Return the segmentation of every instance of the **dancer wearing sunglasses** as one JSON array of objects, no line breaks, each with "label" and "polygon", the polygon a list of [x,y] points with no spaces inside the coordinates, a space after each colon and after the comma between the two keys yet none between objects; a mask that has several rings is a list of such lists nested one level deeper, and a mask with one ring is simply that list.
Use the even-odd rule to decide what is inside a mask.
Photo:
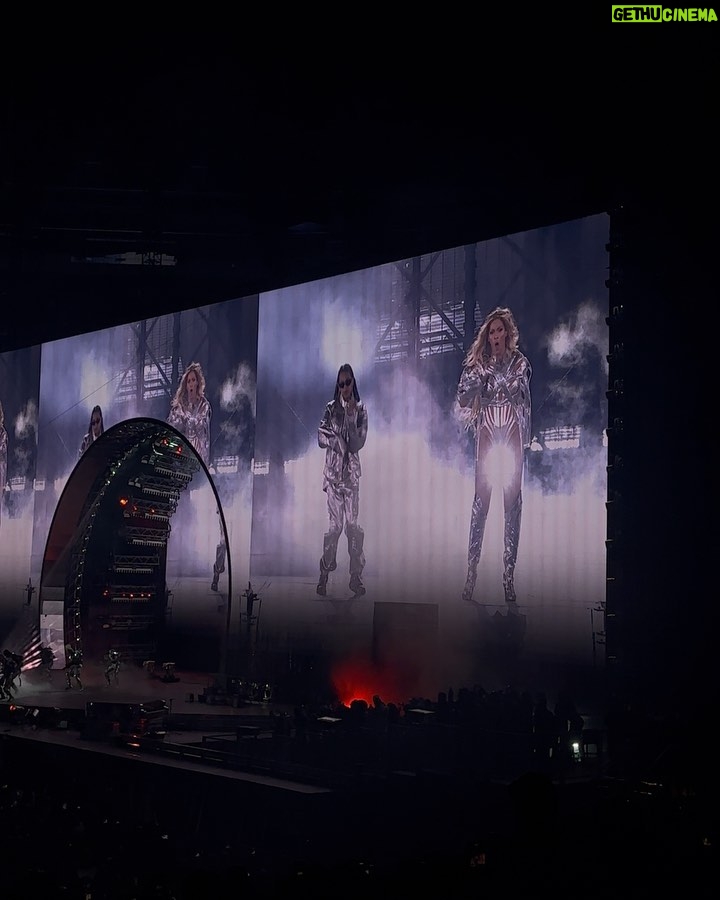
[{"label": "dancer wearing sunglasses", "polygon": [[82,440],[78,453],[78,459],[82,457],[87,450],[104,432],[104,423],[102,410],[100,406],[96,405],[92,409],[90,421],[88,428]]},{"label": "dancer wearing sunglasses", "polygon": [[361,577],[365,562],[363,547],[365,534],[358,524],[360,464],[359,451],[364,447],[367,435],[368,421],[367,410],[361,401],[352,367],[346,362],[338,371],[333,400],[327,404],[318,430],[318,445],[326,451],[323,475],[323,489],[327,496],[329,528],[324,537],[317,593],[325,597],[329,573],[337,568],[337,546],[343,527],[348,540],[350,588],[354,596],[361,596],[366,593]]}]

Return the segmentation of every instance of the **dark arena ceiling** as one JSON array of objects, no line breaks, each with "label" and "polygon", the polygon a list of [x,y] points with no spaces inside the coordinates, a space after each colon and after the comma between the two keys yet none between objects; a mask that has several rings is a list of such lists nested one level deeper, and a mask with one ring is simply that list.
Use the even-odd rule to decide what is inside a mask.
[{"label": "dark arena ceiling", "polygon": [[[710,53],[708,33],[637,35],[615,28],[611,50],[549,39],[489,56],[451,30],[453,53],[448,57],[439,31],[431,48],[409,33],[386,44],[381,36],[357,47],[300,42],[290,51],[282,42],[249,52],[232,36],[122,27],[96,44],[75,37],[58,40],[22,32],[15,52],[3,60],[0,157],[0,351],[139,318],[294,283],[608,210],[623,203],[661,236],[670,229],[686,235],[700,185],[707,190],[703,158],[715,141],[708,107],[716,55]],[[666,59],[670,48],[689,57],[680,75]],[[116,256],[134,259],[139,265],[107,265]],[[675,209],[682,208],[686,222],[677,229]],[[507,23],[497,23],[500,42]]]}]

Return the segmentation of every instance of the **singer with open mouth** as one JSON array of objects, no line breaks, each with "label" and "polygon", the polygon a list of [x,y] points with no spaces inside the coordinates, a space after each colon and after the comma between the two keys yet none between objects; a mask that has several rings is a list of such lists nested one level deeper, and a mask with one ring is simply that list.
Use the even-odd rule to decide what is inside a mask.
[{"label": "singer with open mouth", "polygon": [[531,442],[531,406],[530,383],[532,371],[529,361],[518,348],[519,332],[511,310],[505,307],[497,307],[486,316],[466,356],[457,391],[457,401],[463,423],[475,433],[475,484],[468,543],[468,564],[466,582],[462,596],[464,600],[472,601],[493,485],[502,484],[504,507],[503,566],[503,588],[506,602],[515,602],[514,573],[517,559],[522,509],[522,488],[525,451]]}]

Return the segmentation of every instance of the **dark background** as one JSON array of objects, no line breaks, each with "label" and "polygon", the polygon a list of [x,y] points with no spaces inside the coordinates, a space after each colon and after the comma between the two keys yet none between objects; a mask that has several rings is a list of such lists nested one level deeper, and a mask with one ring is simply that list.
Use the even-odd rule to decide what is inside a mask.
[{"label": "dark background", "polygon": [[[340,18],[278,22],[221,20],[189,25],[125,12],[105,21],[45,20],[7,29],[11,51],[3,58],[0,157],[0,352],[15,348],[604,211],[612,213],[608,308],[621,303],[624,313],[610,337],[621,341],[624,394],[621,406],[623,476],[613,549],[624,573],[607,632],[615,687],[644,703],[695,712],[714,696],[714,524],[709,463],[716,439],[715,406],[707,399],[714,339],[717,149],[717,27],[705,23],[637,28],[611,24],[607,8],[566,14],[516,9],[513,15],[412,11],[407,21],[358,22],[352,9]],[[173,256],[177,265],[109,265],[91,261],[121,253],[150,261]]]}]

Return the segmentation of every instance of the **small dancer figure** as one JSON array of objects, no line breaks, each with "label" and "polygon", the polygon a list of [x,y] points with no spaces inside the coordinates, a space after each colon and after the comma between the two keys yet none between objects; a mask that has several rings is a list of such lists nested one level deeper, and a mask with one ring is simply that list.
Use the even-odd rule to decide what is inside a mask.
[{"label": "small dancer figure", "polygon": [[67,683],[66,690],[72,690],[74,681],[79,690],[84,690],[80,676],[83,664],[83,656],[81,648],[73,648],[69,643],[66,647],[66,673]]},{"label": "small dancer figure", "polygon": [[111,648],[108,651],[105,658],[106,663],[105,676],[108,685],[115,684],[116,686],[119,682],[120,655],[119,651]]},{"label": "small dancer figure", "polygon": [[41,643],[40,650],[40,663],[46,678],[50,680],[52,676],[52,671],[55,659],[55,655],[51,648]]}]

